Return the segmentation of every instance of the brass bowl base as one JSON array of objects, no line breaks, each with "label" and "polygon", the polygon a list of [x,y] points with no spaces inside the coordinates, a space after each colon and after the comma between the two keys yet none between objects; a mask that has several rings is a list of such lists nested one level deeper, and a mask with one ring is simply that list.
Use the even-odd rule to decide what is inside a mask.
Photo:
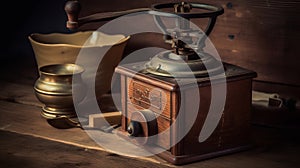
[{"label": "brass bowl base", "polygon": [[47,120],[48,124],[49,124],[54,127],[60,129],[66,129],[76,127],[81,127],[77,119],[77,116],[74,110],[74,108],[70,108],[60,109],[48,107],[44,106],[42,109],[41,116]]}]

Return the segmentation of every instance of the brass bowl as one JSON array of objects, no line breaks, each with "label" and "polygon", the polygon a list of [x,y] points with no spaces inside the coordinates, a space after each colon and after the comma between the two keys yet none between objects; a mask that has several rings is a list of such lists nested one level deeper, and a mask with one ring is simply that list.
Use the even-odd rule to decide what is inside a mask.
[{"label": "brass bowl", "polygon": [[[55,64],[43,66],[39,69],[40,73],[40,77],[36,81],[34,86],[35,94],[39,101],[44,104],[41,114],[47,120],[49,124],[57,128],[66,128],[73,127],[72,122],[65,122],[77,117],[74,107],[74,103],[79,103],[84,99],[85,93],[86,88],[82,80],[81,75],[84,71],[83,67],[73,64]],[[72,91],[76,91],[76,97],[73,97]]]},{"label": "brass bowl", "polygon": [[[99,32],[86,31],[84,32],[79,32],[67,34],[68,33],[52,33],[48,34],[34,33],[29,36],[28,37],[34,52],[36,61],[39,68],[46,65],[57,64],[64,64],[75,63],[79,53],[82,49],[87,52],[92,51],[96,51],[101,48],[110,47],[110,48],[106,53],[101,62],[97,71],[96,78],[96,83],[95,90],[97,94],[97,98],[106,93],[110,90],[111,86],[113,73],[115,68],[122,59],[124,49],[130,37],[130,36],[125,37],[124,35],[110,35]],[[89,67],[83,67],[85,71],[82,77],[84,81],[94,75],[89,75]],[[95,33],[99,40],[94,44],[87,44],[87,42]],[[85,59],[87,62],[96,60],[94,57],[98,57],[98,55],[89,55],[87,54]]]}]

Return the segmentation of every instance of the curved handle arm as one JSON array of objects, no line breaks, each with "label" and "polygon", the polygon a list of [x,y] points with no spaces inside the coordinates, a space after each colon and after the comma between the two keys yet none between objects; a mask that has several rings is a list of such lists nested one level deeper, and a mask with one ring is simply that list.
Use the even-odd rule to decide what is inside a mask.
[{"label": "curved handle arm", "polygon": [[211,32],[216,22],[217,18],[218,17],[213,17],[209,18],[209,19],[206,29],[204,31],[206,35],[206,36],[210,36],[209,35]]},{"label": "curved handle arm", "polygon": [[168,8],[174,8],[174,6],[178,3],[163,3],[159,4],[156,4],[152,5],[152,9],[151,14],[155,15],[154,16],[155,21],[162,31],[165,34],[166,30],[165,26],[162,21],[161,22],[160,16],[169,17],[174,17],[174,15],[187,19],[198,18],[209,18],[209,21],[207,26],[205,30],[204,31],[207,37],[210,34],[215,24],[216,20],[218,16],[224,13],[224,9],[220,6],[216,6],[208,4],[198,3],[189,3],[190,7],[192,8],[203,9],[209,11],[207,12],[186,12],[188,13],[182,12],[169,12],[167,13],[163,11],[163,9]]},{"label": "curved handle arm", "polygon": [[209,19],[208,24],[204,31],[206,35],[207,36],[205,36],[200,40],[199,40],[197,45],[199,48],[200,49],[204,48],[205,46],[205,42],[207,38],[211,32],[216,22],[217,17],[216,19],[216,17],[212,17],[210,18]]},{"label": "curved handle arm", "polygon": [[79,18],[79,14],[81,9],[81,6],[79,2],[75,0],[70,0],[72,1],[67,1],[67,3],[65,5],[65,10],[67,14],[68,18],[67,24],[67,28],[72,29],[76,29],[83,25],[87,23],[94,22],[104,21],[108,21],[127,14],[138,12],[147,11],[152,10],[149,8],[141,8],[126,10],[125,11],[111,12],[98,13],[91,15],[85,17]]}]

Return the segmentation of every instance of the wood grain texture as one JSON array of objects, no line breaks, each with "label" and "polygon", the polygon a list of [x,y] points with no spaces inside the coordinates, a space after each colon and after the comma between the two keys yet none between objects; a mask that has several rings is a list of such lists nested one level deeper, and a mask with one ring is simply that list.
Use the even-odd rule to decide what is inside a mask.
[{"label": "wood grain texture", "polygon": [[[127,167],[136,168],[145,167],[143,166],[151,167],[168,168],[169,166],[159,164],[148,161],[144,161],[137,159],[125,157],[108,153],[104,151],[95,150],[79,147],[41,138],[4,131],[1,130],[0,133],[1,140],[0,149],[0,161],[2,167],[8,167],[12,168],[23,167],[38,168],[42,167],[45,168],[62,167],[66,168],[77,167],[85,168],[98,167],[108,167],[129,168]],[[41,157],[41,155],[47,155],[47,157]]]},{"label": "wood grain texture", "polygon": [[[141,81],[130,78],[127,78],[128,88],[127,102],[133,104],[135,107],[140,108],[148,109],[152,111],[169,119],[171,118],[171,107],[170,103],[171,95],[169,91],[158,88],[153,85],[146,84]],[[139,99],[140,97],[134,92],[138,92],[137,91],[144,93],[148,92],[147,96],[144,101]],[[156,100],[150,101],[151,97],[153,97],[158,100]]]},{"label": "wood grain texture", "polygon": [[[299,10],[300,2],[292,1],[288,1],[282,2],[277,0],[263,1],[230,1],[232,5],[232,8],[225,7],[227,2],[222,1],[225,11],[224,15],[221,16],[216,25],[214,31],[211,35],[211,39],[218,50],[223,60],[250,69],[255,70],[258,74],[258,79],[260,80],[299,85],[300,81],[299,75],[297,75],[300,70],[298,66],[300,62],[298,58],[299,52],[297,48],[297,42],[300,38],[300,34],[298,30],[300,26],[299,22],[300,16]],[[235,37],[233,39],[229,38],[231,34]]]},{"label": "wood grain texture", "polygon": [[[164,132],[166,130],[170,127],[171,120],[160,115],[157,115],[156,113],[156,119],[158,127],[158,133]],[[164,149],[168,150],[170,146],[170,136],[166,136],[162,137],[163,136],[158,136],[156,141],[155,144],[159,146],[164,148]],[[127,105],[127,109],[126,111],[128,115],[127,119],[127,123],[130,123],[131,119],[131,117],[132,113],[136,111],[137,108],[132,105],[133,104],[128,103]],[[138,109],[143,110],[145,109],[141,107]],[[128,124],[124,126],[127,128]],[[149,127],[149,129],[154,129],[150,127]],[[123,128],[123,131],[126,131],[126,129],[124,130]],[[124,116],[123,118],[125,118]]]},{"label": "wood grain texture", "polygon": [[[285,91],[289,90],[289,93],[294,96],[298,94],[293,93],[294,87],[289,87],[289,84],[295,85],[298,90],[300,81],[299,73],[300,69],[299,65],[300,63],[298,45],[300,38],[300,9],[300,1],[296,0],[281,1],[279,0],[269,0],[265,1],[257,0],[218,0],[214,1],[206,0],[202,0],[203,3],[212,3],[221,5],[225,10],[224,14],[218,17],[215,27],[210,35],[210,39],[216,48],[223,61],[234,64],[256,71],[259,74],[257,80],[267,81],[287,86]],[[159,1],[157,0],[132,1],[114,0],[109,1],[87,0],[79,0],[82,4],[82,9],[81,16],[85,16],[97,12],[115,11],[143,7],[148,7],[154,3],[170,2],[166,0]],[[160,37],[155,37],[137,38],[133,37],[128,44],[125,50],[125,55],[135,50],[146,46],[161,45],[167,47],[163,43]],[[105,23],[95,23],[87,26],[82,29],[94,29]],[[270,82],[262,89],[266,89],[273,86]],[[192,21],[201,24],[205,24],[205,21]]]},{"label": "wood grain texture", "polygon": [[[232,153],[247,149],[250,144],[249,134],[251,105],[251,100],[253,71],[247,70],[237,66],[227,65],[226,84],[218,82],[210,85],[203,85],[199,81],[196,86],[190,86],[190,78],[180,78],[182,86],[177,86],[179,84],[167,77],[163,78],[159,76],[148,75],[142,72],[138,72],[135,67],[143,65],[144,61],[134,64],[129,64],[117,67],[118,71],[123,78],[127,78],[126,83],[122,82],[121,90],[128,92],[124,98],[127,103],[124,113],[127,114],[127,123],[134,119],[133,115],[137,112],[140,113],[144,110],[154,115],[157,126],[153,127],[143,127],[143,125],[150,125],[150,120],[136,120],[142,127],[140,134],[147,139],[147,132],[151,129],[158,129],[157,134],[167,131],[169,136],[162,137],[161,139],[157,138],[154,144],[165,149],[169,149],[168,147],[172,142],[171,149],[158,155],[173,164],[186,164],[192,162]],[[143,103],[148,101],[152,90],[160,90],[170,98],[166,99],[158,99],[162,102],[167,104],[160,114],[155,109],[151,109],[152,104]],[[203,129],[213,129],[212,132],[208,131],[208,137],[202,142],[198,141]],[[212,89],[217,92],[226,89],[226,96],[223,100],[220,94],[215,100],[212,94]],[[159,80],[163,80],[168,85],[176,87],[180,87],[180,89],[162,89]],[[224,100],[224,107],[216,107]],[[221,113],[220,121],[217,113]],[[161,92],[155,92],[156,97],[160,93]],[[142,75],[145,79],[139,80]],[[212,106],[213,101],[218,103]],[[127,130],[123,128],[123,133]],[[149,144],[142,143],[146,146]],[[215,126],[213,122],[217,122]],[[211,120],[208,120],[209,116]]]},{"label": "wood grain texture", "polygon": [[[163,167],[164,162],[156,156],[151,162],[159,162],[158,166],[153,163],[145,162],[141,163],[128,158],[107,153],[100,154],[98,150],[98,145],[93,143],[87,135],[81,129],[58,130],[48,125],[39,115],[40,107],[14,102],[7,101],[8,95],[12,95],[19,98],[21,103],[23,98],[27,99],[26,96],[18,96],[31,91],[30,85],[23,85],[19,83],[19,91],[13,90],[17,87],[12,87],[1,92],[0,110],[1,130],[0,135],[1,139],[0,152],[0,159],[3,166],[10,167],[39,167],[43,166],[48,168],[55,166],[72,167],[80,165],[80,167],[102,166],[105,165],[108,167],[115,165],[118,167],[139,167],[143,166],[156,167]],[[249,168],[257,167],[261,168],[270,167],[297,167],[300,163],[298,158],[300,149],[299,140],[299,135],[294,133],[297,130],[267,128],[255,126],[251,126],[253,133],[251,137],[255,142],[256,148],[245,152],[225,156],[186,165],[183,167],[190,168],[196,168],[203,167],[212,168],[219,167],[223,168],[227,167],[238,168],[242,167]],[[50,154],[45,161],[40,156],[45,153]],[[2,133],[5,131],[17,132],[16,136],[9,133]],[[28,97],[34,97],[30,93]],[[30,136],[24,136],[19,134],[24,134]],[[42,137],[36,140],[35,137]],[[170,164],[169,167],[175,167]],[[9,85],[14,86],[11,82]]]},{"label": "wood grain texture", "polygon": [[29,135],[33,135],[58,141],[80,146],[85,146],[88,148],[100,149],[98,145],[86,134],[84,130],[76,129],[72,129],[64,130],[62,135],[62,130],[60,130],[52,127],[40,116],[40,112],[41,108],[39,107],[2,101],[0,101],[1,110],[0,112],[1,126],[1,130],[7,130],[20,133]]},{"label": "wood grain texture", "polygon": [[[102,167],[162,167],[167,164],[170,167],[174,167],[156,156],[150,161],[160,164],[154,164],[147,162],[136,162],[126,157],[116,155],[108,153],[98,154],[99,150],[103,150],[97,148],[97,144],[92,144],[89,137],[80,129],[58,130],[50,126],[41,118],[39,113],[41,104],[39,104],[32,93],[32,87],[37,74],[36,69],[28,60],[20,60],[19,64],[13,61],[1,67],[0,84],[1,88],[0,95],[1,99],[0,104],[0,122],[1,128],[0,135],[1,139],[0,148],[0,160],[2,167],[56,167]],[[293,129],[283,127],[279,129],[275,128],[251,125],[251,129],[253,133],[250,138],[254,140],[256,147],[248,151],[225,156],[194,163],[182,166],[186,168],[197,168],[201,167],[210,168],[224,168],[228,167],[235,168],[253,168],[280,167],[284,168],[289,167],[299,167],[300,163],[299,157],[300,145],[299,126]],[[274,115],[274,111],[269,111],[266,117],[270,116],[280,118]],[[7,73],[7,67],[13,67],[17,68]],[[17,132],[17,135],[12,135],[3,132]],[[257,117],[262,114],[263,110],[256,113]],[[298,117],[293,118],[298,124]],[[34,137],[40,137],[37,141]],[[41,156],[48,154],[46,158]],[[140,157],[135,159],[140,161]],[[24,134],[29,136],[23,136]],[[96,149],[97,151],[91,150]]]},{"label": "wood grain texture", "polygon": [[[18,83],[5,82],[0,79],[0,85],[4,90],[0,90],[0,130],[5,131],[14,132],[18,134],[28,135],[30,137],[37,137],[46,140],[65,145],[66,144],[77,147],[81,149],[101,151],[103,152],[105,150],[90,137],[85,130],[77,128],[67,129],[57,129],[49,125],[44,118],[40,115],[42,104],[37,100],[35,96],[32,92],[33,86],[27,84],[27,80],[26,76],[22,76],[17,79]],[[145,158],[140,158],[147,160],[151,162],[157,162],[154,158],[150,157]],[[164,161],[154,155],[160,164],[164,164]],[[50,149],[44,148],[43,150],[46,151]],[[26,150],[32,154],[33,151]],[[2,136],[3,134],[1,132],[1,139],[3,140]],[[19,159],[13,156],[12,156],[14,159]],[[12,165],[12,163],[7,163],[8,165]],[[37,158],[31,158],[34,159],[37,161]],[[39,151],[41,155],[42,151]],[[2,160],[2,154],[0,151]]]}]

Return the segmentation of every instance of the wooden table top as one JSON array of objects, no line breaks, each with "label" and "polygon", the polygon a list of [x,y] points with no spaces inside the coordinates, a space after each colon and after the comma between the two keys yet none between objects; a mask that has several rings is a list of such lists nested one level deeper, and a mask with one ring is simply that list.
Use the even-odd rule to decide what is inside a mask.
[{"label": "wooden table top", "polygon": [[[51,127],[40,115],[41,108],[42,104],[37,100],[34,94],[33,85],[37,77],[36,65],[33,60],[28,60],[15,62],[10,59],[6,64],[0,67],[1,72],[0,81],[0,130],[7,132],[13,132],[18,134],[27,135],[31,137],[38,137],[48,141],[55,141],[59,143],[71,145],[83,149],[89,149],[103,152],[104,150],[89,137],[85,131],[79,128],[65,129],[62,130]],[[291,129],[282,129],[271,128],[253,125],[253,140],[256,146],[252,149],[242,152],[190,164],[183,166],[192,168],[201,167],[223,167],[238,168],[243,167],[247,168],[260,167],[264,168],[269,167],[296,167],[300,165],[300,161],[298,158],[300,154],[300,136],[299,132]],[[174,167],[158,157],[155,156],[146,158],[136,158],[142,162],[137,162],[135,165],[157,167]],[[116,162],[125,158],[116,156],[115,158],[106,158],[108,166],[112,159]],[[105,165],[105,159],[100,162]],[[4,137],[7,133],[0,133]],[[6,148],[2,146],[2,152]],[[120,164],[127,164],[121,161]],[[11,148],[7,145],[7,149]],[[40,159],[36,158],[37,162]],[[33,153],[34,148],[31,149]]]}]

